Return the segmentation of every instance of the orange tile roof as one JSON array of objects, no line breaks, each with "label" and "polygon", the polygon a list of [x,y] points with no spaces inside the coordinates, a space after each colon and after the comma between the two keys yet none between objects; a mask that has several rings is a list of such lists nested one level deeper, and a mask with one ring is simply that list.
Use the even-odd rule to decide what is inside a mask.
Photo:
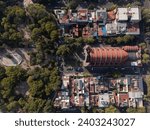
[{"label": "orange tile roof", "polygon": [[92,64],[93,65],[111,65],[120,64],[124,63],[127,59],[128,57],[128,53],[120,48],[104,47],[106,48],[102,47],[104,48],[100,47],[102,48],[92,48],[92,51],[90,53],[90,61]]},{"label": "orange tile roof", "polygon": [[137,46],[126,46],[122,47],[123,50],[128,51],[138,51],[139,49],[139,47]]},{"label": "orange tile roof", "polygon": [[113,20],[117,19],[116,18],[116,15],[114,11],[115,10],[111,11],[110,11],[106,14],[108,15],[108,19]]}]

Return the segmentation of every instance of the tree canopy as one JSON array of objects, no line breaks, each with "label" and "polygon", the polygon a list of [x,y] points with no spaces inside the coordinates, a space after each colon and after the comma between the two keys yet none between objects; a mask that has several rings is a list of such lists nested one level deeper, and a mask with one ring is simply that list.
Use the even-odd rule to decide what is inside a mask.
[{"label": "tree canopy", "polygon": [[46,96],[49,96],[53,91],[57,90],[61,83],[61,80],[59,76],[58,75],[58,70],[55,68],[51,70],[50,70],[46,68],[41,68],[43,69],[37,68],[36,69],[30,72],[28,79],[29,91],[31,96],[34,97],[46,98]]},{"label": "tree canopy", "polygon": [[111,105],[107,108],[105,108],[105,113],[117,113],[118,112],[117,108]]}]

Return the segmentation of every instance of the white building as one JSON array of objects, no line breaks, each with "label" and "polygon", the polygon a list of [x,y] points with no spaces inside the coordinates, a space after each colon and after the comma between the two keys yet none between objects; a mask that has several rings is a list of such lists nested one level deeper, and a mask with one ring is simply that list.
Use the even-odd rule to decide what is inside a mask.
[{"label": "white building", "polygon": [[108,107],[108,106],[110,102],[109,94],[107,93],[103,93],[105,94],[99,94],[99,98],[98,107]]},{"label": "white building", "polygon": [[24,0],[23,3],[23,4],[25,8],[29,6],[29,5],[34,3],[33,2],[32,0]]},{"label": "white building", "polygon": [[70,78],[67,76],[63,76],[62,80],[62,84],[61,89],[68,89],[68,87],[70,83]]},{"label": "white building", "polygon": [[134,92],[129,92],[129,107],[143,107],[143,92],[139,91],[132,91]]},{"label": "white building", "polygon": [[117,20],[120,21],[127,21],[128,20],[127,9],[128,8],[118,8],[117,15]]},{"label": "white building", "polygon": [[122,21],[127,21],[128,20],[132,22],[139,22],[141,20],[141,16],[140,9],[138,8],[118,8],[117,15],[117,20],[121,22]]}]

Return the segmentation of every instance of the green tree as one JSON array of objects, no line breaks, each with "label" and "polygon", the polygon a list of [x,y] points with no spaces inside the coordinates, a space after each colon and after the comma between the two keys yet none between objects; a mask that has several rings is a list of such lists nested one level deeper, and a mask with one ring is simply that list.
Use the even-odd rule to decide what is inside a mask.
[{"label": "green tree", "polygon": [[20,24],[24,23],[26,17],[24,9],[20,8],[22,7],[16,6],[11,6],[7,7],[7,8],[5,12],[6,17],[8,20],[10,24],[20,25]]},{"label": "green tree", "polygon": [[53,102],[51,100],[47,100],[43,109],[43,112],[47,113],[48,112],[53,112],[54,111]]},{"label": "green tree", "polygon": [[45,28],[44,28],[49,34],[54,30],[56,30],[56,27],[53,22],[48,22],[45,24]]},{"label": "green tree", "polygon": [[50,102],[48,99],[48,101],[38,98],[29,98],[27,102],[28,103],[26,103],[24,108],[26,112],[36,113],[45,112],[51,112],[52,108],[51,100]]},{"label": "green tree", "polygon": [[5,78],[1,80],[1,84],[0,88],[2,96],[4,99],[8,98],[9,100],[9,97],[14,96],[14,88],[16,84],[16,83],[12,77],[8,77],[6,78]]},{"label": "green tree", "polygon": [[121,37],[117,37],[116,40],[117,44],[121,44],[123,42],[123,38]]},{"label": "green tree", "polygon": [[150,76],[146,76],[145,80],[147,88],[147,96],[150,97]]},{"label": "green tree", "polygon": [[31,37],[33,40],[37,40],[38,37],[41,36],[42,30],[39,28],[34,28],[31,33]]},{"label": "green tree", "polygon": [[1,38],[5,44],[10,45],[14,47],[15,46],[19,46],[21,43],[23,35],[21,32],[21,29],[20,29],[23,24],[24,24],[26,19],[26,15],[24,9],[20,8],[22,7],[16,6],[10,6],[6,8],[4,12],[4,15],[1,22]]},{"label": "green tree", "polygon": [[90,37],[92,38],[88,38],[84,39],[85,44],[93,44],[95,42],[94,38]]},{"label": "green tree", "polygon": [[134,36],[130,35],[125,35],[123,38],[123,42],[126,44],[128,44],[134,40]]},{"label": "green tree", "polygon": [[117,108],[111,105],[112,106],[110,106],[107,108],[105,108],[105,113],[117,113],[118,112]]},{"label": "green tree", "polygon": [[52,68],[54,69],[50,70],[46,68],[35,68],[37,69],[33,70],[30,72],[29,73],[30,76],[28,78],[27,83],[28,81],[30,96],[34,97],[47,98],[48,98],[52,91],[56,91],[60,85],[61,83],[61,79],[59,75],[59,73],[57,69],[58,68]]},{"label": "green tree", "polygon": [[82,106],[80,109],[81,113],[87,113],[88,112],[85,106]]},{"label": "green tree", "polygon": [[26,79],[27,75],[25,70],[18,66],[16,67],[7,67],[6,70],[6,74],[8,77],[12,77],[16,82],[24,81]]},{"label": "green tree", "polygon": [[25,108],[27,112],[37,113],[42,112],[45,102],[46,101],[38,98],[31,98],[31,100],[30,98],[26,104]]},{"label": "green tree", "polygon": [[0,1],[0,18],[2,18],[3,14],[4,11],[6,7],[6,3],[4,1]]},{"label": "green tree", "polygon": [[146,43],[142,42],[144,43],[140,43],[139,45],[142,49],[142,50],[146,49],[147,45],[146,47]]},{"label": "green tree", "polygon": [[4,78],[6,76],[5,73],[5,68],[1,66],[0,67],[0,80]]},{"label": "green tree", "polygon": [[92,109],[92,113],[104,113],[105,112],[104,109],[100,108],[94,107]]},{"label": "green tree", "polygon": [[49,61],[49,57],[50,55],[54,57],[55,57],[56,50],[57,46],[56,42],[58,39],[58,31],[56,25],[55,20],[53,17],[52,13],[46,10],[46,7],[40,4],[32,4],[27,7],[27,10],[28,14],[27,18],[30,19],[28,23],[31,30],[31,40],[34,45],[35,45],[36,49],[34,53],[35,54],[31,53],[31,58],[33,61],[31,60],[31,63],[36,65],[38,64],[42,65],[46,63],[45,62]]},{"label": "green tree", "polygon": [[66,45],[60,45],[58,48],[57,52],[55,53],[58,55],[65,56],[69,54],[70,52],[70,48]]},{"label": "green tree", "polygon": [[107,11],[111,11],[117,8],[117,5],[116,4],[112,4],[111,7],[107,8]]},{"label": "green tree", "polygon": [[55,68],[51,71],[50,80],[50,81],[46,87],[45,91],[46,93],[46,95],[51,95],[49,94],[53,91],[55,91],[60,87],[61,83],[61,79],[59,75],[58,69],[56,68]]},{"label": "green tree", "polygon": [[47,11],[46,10],[45,6],[44,6],[40,4],[39,4],[35,3],[37,4],[32,4],[27,7],[27,9],[29,16],[34,22],[35,23],[44,18],[48,16],[49,15]]},{"label": "green tree", "polygon": [[150,35],[150,30],[149,32],[150,28],[149,26],[150,22],[150,9],[143,8],[142,13],[142,15],[143,19],[141,20],[143,20],[145,33],[148,35]]},{"label": "green tree", "polygon": [[44,60],[44,53],[42,51],[38,53],[36,53],[36,63],[38,64],[42,64]]},{"label": "green tree", "polygon": [[18,112],[20,108],[20,106],[18,102],[17,101],[13,101],[9,103],[8,104],[6,107],[8,112]]},{"label": "green tree", "polygon": [[121,77],[121,73],[118,71],[114,72],[112,74],[113,79],[114,78],[120,78]]},{"label": "green tree", "polygon": [[58,40],[58,31],[57,30],[53,30],[52,32],[51,30],[50,37],[53,42],[54,41]]},{"label": "green tree", "polygon": [[40,99],[43,95],[43,94],[44,90],[43,92],[44,85],[42,81],[43,80],[35,80],[31,77],[29,77],[27,82],[29,86],[29,92],[32,97],[40,97]]},{"label": "green tree", "polygon": [[149,54],[144,53],[142,56],[143,59],[142,60],[143,63],[146,64],[150,63],[150,58]]},{"label": "green tree", "polygon": [[145,107],[135,108],[129,107],[131,108],[129,108],[126,110],[128,114],[129,113],[145,113],[146,112]]}]

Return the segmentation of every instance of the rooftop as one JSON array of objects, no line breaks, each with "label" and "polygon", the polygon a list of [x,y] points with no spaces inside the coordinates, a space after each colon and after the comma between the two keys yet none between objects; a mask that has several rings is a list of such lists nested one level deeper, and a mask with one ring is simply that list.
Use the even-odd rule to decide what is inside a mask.
[{"label": "rooftop", "polygon": [[[137,105],[142,107],[143,103],[143,90],[142,77],[141,77],[137,75],[126,75],[125,77],[117,78],[115,79],[102,76],[86,77],[79,77],[74,75],[73,77],[69,75],[69,85],[67,89],[59,91],[55,100],[54,105],[55,107],[59,107],[63,109],[69,108],[72,107],[81,107],[85,105],[88,107],[92,106],[101,107],[108,107],[108,105],[112,103],[120,107],[131,106],[136,107]],[[62,80],[67,80],[63,76]],[[138,102],[138,104],[135,103]]]},{"label": "rooftop", "polygon": [[125,21],[129,20],[132,21],[140,21],[141,19],[140,13],[140,9],[138,8],[118,8],[117,15],[117,20],[120,21]]},{"label": "rooftop", "polygon": [[122,48],[114,47],[98,47],[96,48],[91,48],[90,52],[88,53],[88,57],[87,62],[90,62],[90,65],[97,66],[115,65],[118,65],[124,63],[128,58],[128,53],[121,49]]},{"label": "rooftop", "polygon": [[58,9],[54,10],[54,12],[57,17],[60,24],[60,28],[62,29],[63,36],[80,37],[86,38],[93,37],[97,38],[101,36],[108,36],[124,34],[135,35],[140,35],[139,22],[141,19],[141,13],[139,8],[118,8],[107,12],[106,8],[98,8],[93,10],[89,10],[85,8],[81,8],[81,7],[76,10],[64,10]]},{"label": "rooftop", "polygon": [[99,94],[99,98],[98,107],[108,107],[108,106],[110,102],[110,98],[108,93],[103,93],[105,94]]},{"label": "rooftop", "polygon": [[114,20],[116,19],[116,8],[115,10],[109,11],[107,13],[108,20],[111,20],[109,21]]},{"label": "rooftop", "polygon": [[141,91],[133,91],[129,92],[129,98],[143,98],[143,92]]},{"label": "rooftop", "polygon": [[135,24],[128,24],[127,26],[127,30],[126,34],[129,34],[132,35],[130,34],[135,35],[139,35],[140,34],[140,30],[139,25],[138,23],[133,23]]},{"label": "rooftop", "polygon": [[77,20],[80,21],[88,21],[88,10],[86,9],[79,9],[77,12]]},{"label": "rooftop", "polygon": [[102,21],[101,24],[105,24],[107,19],[107,15],[106,8],[101,8],[97,10],[96,11],[96,20],[98,21]]},{"label": "rooftop", "polygon": [[33,1],[31,0],[24,0],[23,3],[24,7],[26,7],[30,5],[31,4],[33,4]]},{"label": "rooftop", "polygon": [[83,63],[84,63],[84,66],[116,66],[124,65],[125,66],[132,66],[131,62],[136,62],[136,65],[134,66],[141,66],[141,62],[140,64],[141,58],[141,52],[140,47],[136,46],[132,46],[116,47],[104,46],[98,47],[94,47],[86,46],[84,49],[85,59]]}]

